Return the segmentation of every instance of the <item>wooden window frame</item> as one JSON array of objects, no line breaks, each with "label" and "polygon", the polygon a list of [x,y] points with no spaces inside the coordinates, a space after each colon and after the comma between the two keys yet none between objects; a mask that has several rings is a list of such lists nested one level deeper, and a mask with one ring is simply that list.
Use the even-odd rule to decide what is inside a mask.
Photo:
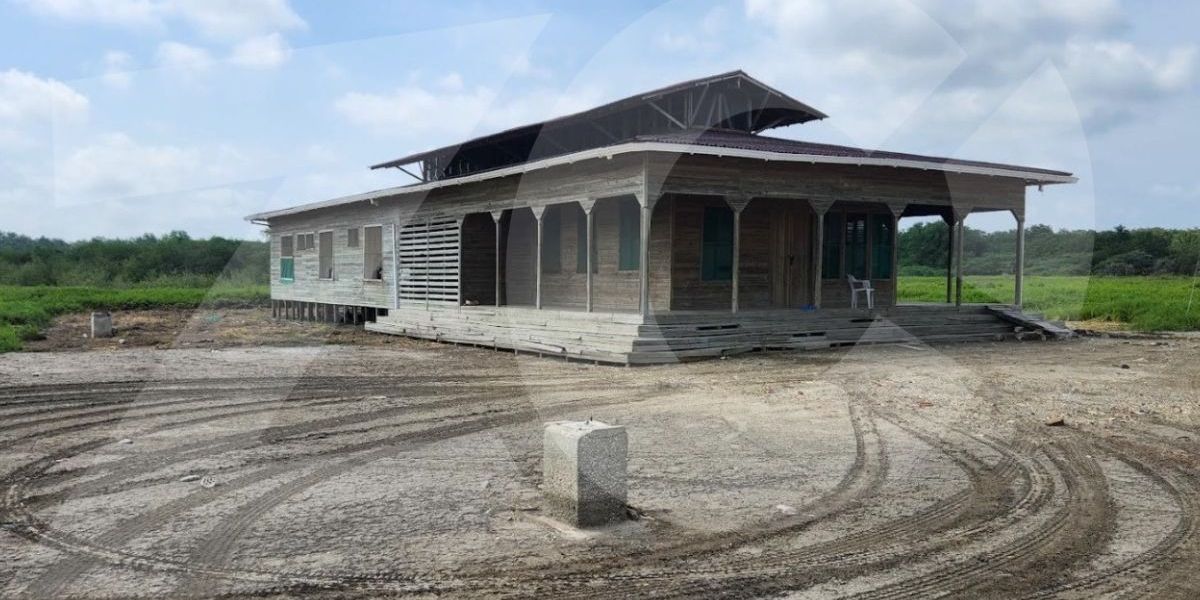
[{"label": "wooden window frame", "polygon": [[543,235],[541,247],[541,262],[543,274],[562,274],[562,209],[558,207],[548,206],[543,213],[541,226]]},{"label": "wooden window frame", "polygon": [[[618,238],[618,251],[617,270],[623,272],[639,271],[641,255],[641,223],[642,213],[641,206],[634,200],[620,200],[616,202]],[[626,239],[627,235],[631,238],[632,242]],[[629,223],[625,222],[628,217]],[[628,215],[632,215],[631,219]]]},{"label": "wooden window frame", "polygon": [[[279,236],[280,244],[280,274],[279,281],[285,283],[290,283],[295,281],[295,239],[293,234],[288,234]],[[291,248],[288,254],[284,255],[284,240],[287,239]],[[290,278],[284,275],[289,269],[284,268],[285,260],[289,266],[291,273]]]},{"label": "wooden window frame", "polygon": [[[871,255],[870,232],[871,212],[855,210],[845,212],[843,222],[843,236],[842,240],[843,250],[842,272],[843,276],[854,275],[857,279],[867,280],[871,279]],[[852,247],[851,240],[851,222],[857,223],[862,222],[861,234],[862,238],[861,247],[861,254],[862,268],[859,273],[851,273],[850,256]]]},{"label": "wooden window frame", "polygon": [[[733,257],[733,210],[729,207],[711,205],[702,207],[701,216],[700,249],[700,280],[704,282],[723,282],[732,281]],[[728,217],[727,222],[722,218],[718,226],[728,225],[729,230],[728,241],[728,273],[719,272],[722,266],[715,261],[710,265],[706,263],[706,259],[709,255],[707,250],[710,245],[724,253],[726,249],[720,248],[724,244],[723,240],[717,239],[709,240],[709,233],[716,235],[721,232],[710,232],[708,228],[709,224],[709,215],[719,213]],[[715,255],[712,260],[716,261]]]},{"label": "wooden window frame", "polygon": [[[868,253],[868,270],[870,278],[885,281],[895,280],[894,266],[892,262],[892,247],[896,242],[896,232],[892,231],[894,225],[892,214],[870,213],[868,221],[867,233]],[[876,232],[881,227],[888,232],[886,238],[887,256],[877,256],[877,241]],[[879,274],[879,267],[881,262],[885,265],[890,275],[886,277]],[[882,259],[877,262],[876,258]]]},{"label": "wooden window frame", "polygon": [[[825,216],[823,226],[827,228],[823,233],[823,247],[819,249],[822,268],[822,280],[830,281],[841,279],[844,268],[845,226],[845,220],[843,211],[828,210]],[[830,227],[837,232],[838,238],[836,243],[837,259],[836,268],[831,273],[826,260],[825,249],[833,245],[830,239],[829,232]],[[836,220],[836,227],[830,222]]]},{"label": "wooden window frame", "polygon": [[[370,283],[382,283],[385,281],[384,272],[384,263],[383,224],[367,224],[362,227],[361,253],[362,261],[362,281]],[[367,273],[367,229],[379,229],[379,270],[380,276],[377,278],[369,277]]]},{"label": "wooden window frame", "polygon": [[[317,230],[315,239],[317,254],[318,280],[323,281],[336,281],[336,256],[335,251],[336,239],[335,230]],[[327,233],[329,234],[329,277],[324,276],[324,271],[321,264],[321,256],[324,246],[321,242],[320,237]]]},{"label": "wooden window frame", "polygon": [[[587,270],[587,257],[590,250],[590,242],[588,228],[588,218],[587,213],[581,208],[575,211],[576,217],[576,268],[575,272],[578,274],[586,274]],[[594,274],[596,271],[596,265],[593,261],[592,270]]]}]

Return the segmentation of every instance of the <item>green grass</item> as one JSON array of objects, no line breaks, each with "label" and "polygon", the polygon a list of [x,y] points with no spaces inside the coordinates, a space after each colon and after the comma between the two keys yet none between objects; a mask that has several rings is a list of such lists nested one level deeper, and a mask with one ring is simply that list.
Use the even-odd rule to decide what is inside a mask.
[{"label": "green grass", "polygon": [[98,310],[121,310],[163,308],[195,308],[199,306],[231,306],[261,304],[269,299],[268,286],[218,284],[211,287],[148,287],[126,288],[0,286],[0,352],[20,350],[22,340],[34,339],[57,315]]},{"label": "green grass", "polygon": [[[1097,277],[1075,276],[1026,276],[1024,306],[1026,310],[1043,313],[1049,318],[1059,320],[1098,320],[1118,322],[1130,329],[1144,331],[1200,331],[1200,281],[1189,277]],[[1011,276],[968,276],[964,282],[964,303],[1011,303],[1013,296],[1013,280]],[[899,293],[901,302],[945,302],[945,279],[941,277],[908,277],[901,275]]]}]

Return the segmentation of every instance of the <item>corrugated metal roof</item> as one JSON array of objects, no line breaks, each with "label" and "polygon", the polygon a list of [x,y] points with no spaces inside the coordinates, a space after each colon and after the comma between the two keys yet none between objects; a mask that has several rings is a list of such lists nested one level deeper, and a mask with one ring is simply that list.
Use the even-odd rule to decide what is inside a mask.
[{"label": "corrugated metal roof", "polygon": [[622,111],[643,106],[654,100],[694,88],[734,80],[739,85],[743,84],[757,88],[775,99],[772,108],[786,111],[790,114],[774,123],[770,127],[786,126],[826,118],[824,113],[752,77],[740,69],[725,73],[689,80],[627,97],[579,112],[512,128],[443,147],[415,153],[371,166],[372,169],[387,168],[410,164],[438,154],[459,152],[470,148],[500,143],[515,138],[543,135],[545,131],[595,119]]},{"label": "corrugated metal roof", "polygon": [[982,168],[1025,173],[1033,173],[1063,177],[1071,177],[1070,173],[1060,171],[998,163],[957,159],[860,148],[749,134],[736,131],[709,131],[637,136],[637,141],[702,146],[788,154],[903,161]]}]

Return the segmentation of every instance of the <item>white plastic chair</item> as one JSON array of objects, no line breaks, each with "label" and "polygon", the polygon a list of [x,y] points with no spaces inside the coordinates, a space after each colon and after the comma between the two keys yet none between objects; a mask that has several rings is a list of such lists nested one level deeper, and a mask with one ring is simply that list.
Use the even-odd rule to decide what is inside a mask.
[{"label": "white plastic chair", "polygon": [[851,294],[851,308],[858,309],[858,296],[861,292],[865,295],[868,309],[874,309],[874,290],[869,280],[861,280],[852,275],[847,276]]}]

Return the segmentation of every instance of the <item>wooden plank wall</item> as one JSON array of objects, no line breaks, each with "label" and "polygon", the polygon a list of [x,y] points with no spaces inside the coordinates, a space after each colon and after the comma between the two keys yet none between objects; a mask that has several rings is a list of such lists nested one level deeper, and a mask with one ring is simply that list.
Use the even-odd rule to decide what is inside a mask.
[{"label": "wooden plank wall", "polygon": [[[732,281],[703,281],[701,273],[703,215],[706,207],[729,208],[723,197],[674,194],[673,227],[674,234],[671,269],[671,309],[676,310],[730,310],[732,300]],[[741,220],[740,263],[739,269],[740,307],[745,309],[770,307],[770,234],[771,200],[752,201],[743,212]]]},{"label": "wooden plank wall", "polygon": [[[332,211],[317,212],[272,222],[269,232],[271,246],[270,285],[272,299],[387,308],[393,305],[392,288],[394,268],[394,254],[391,243],[394,224],[399,220],[397,207],[371,206],[365,203]],[[293,282],[281,282],[280,277],[280,238],[284,235],[315,233],[332,229],[334,242],[334,277],[331,281],[318,279],[318,248],[294,252],[295,277]],[[361,228],[365,225],[383,225],[382,238],[384,271],[384,280],[364,280],[364,237]],[[360,229],[358,248],[347,246],[348,229],[352,227]]]},{"label": "wooden plank wall", "polygon": [[460,270],[459,260],[461,255],[460,226],[456,219],[444,219],[413,220],[400,226],[397,240],[399,296],[400,301],[439,302],[456,304],[460,303],[459,292]]}]

